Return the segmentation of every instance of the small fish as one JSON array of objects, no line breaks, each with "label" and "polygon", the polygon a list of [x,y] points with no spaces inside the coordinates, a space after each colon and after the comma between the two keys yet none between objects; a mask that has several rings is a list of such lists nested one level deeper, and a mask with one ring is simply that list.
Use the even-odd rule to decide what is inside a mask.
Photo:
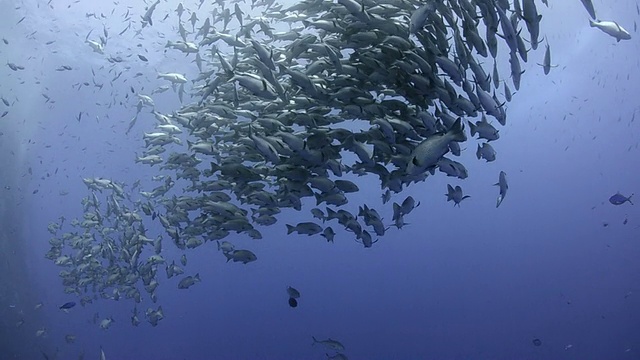
[{"label": "small fish", "polygon": [[630,196],[626,197],[618,192],[609,198],[609,202],[614,205],[621,205],[627,202],[628,202],[633,205],[631,198],[633,195],[632,193]]},{"label": "small fish", "polygon": [[289,306],[293,308],[297,307],[298,303],[296,299],[300,297],[300,295],[299,291],[294,288],[288,285],[287,290],[287,294],[289,295],[289,299],[288,302]]},{"label": "small fish", "polygon": [[101,321],[99,325],[101,329],[105,330],[109,328],[114,321],[112,317],[101,320]]},{"label": "small fish", "polygon": [[36,332],[36,337],[42,337],[46,335],[47,331],[45,327],[43,327],[39,329]]},{"label": "small fish", "polygon": [[310,236],[319,233],[323,231],[322,227],[314,223],[310,222],[303,222],[293,226],[288,224],[286,225],[287,229],[287,234],[290,234],[294,232],[298,232],[300,234],[305,234]]},{"label": "small fish", "polygon": [[149,61],[148,60],[145,56],[139,54],[138,57],[139,59],[145,62]]},{"label": "small fish", "polygon": [[194,276],[188,276],[184,278],[179,282],[178,287],[180,289],[187,289],[196,283],[201,281],[198,273]]},{"label": "small fish", "polygon": [[558,65],[552,65],[551,62],[551,53],[549,43],[548,45],[548,41],[546,44],[546,48],[543,63],[538,65],[542,66],[544,71],[544,74],[547,75],[549,74],[550,70],[552,67],[556,67]]},{"label": "small fish", "polygon": [[245,264],[252,262],[257,260],[257,256],[255,254],[248,250],[234,250],[230,252],[224,252],[225,257],[227,258],[227,262],[231,260],[235,262],[241,262]]},{"label": "small fish", "polygon": [[449,183],[447,186],[447,194],[444,195],[447,196],[447,201],[452,201],[454,202],[454,206],[460,206],[460,202],[465,199],[471,197],[468,195],[463,195],[463,193],[462,189],[459,185],[454,187],[452,187]]},{"label": "small fish", "polygon": [[59,309],[63,309],[64,310],[73,308],[76,304],[75,302],[66,302],[66,303],[60,306]]},{"label": "small fish", "polygon": [[312,335],[313,342],[312,346],[318,343],[336,351],[342,351],[345,349],[344,347],[339,341],[329,338],[325,340],[318,340],[314,337]]},{"label": "small fish", "polygon": [[479,159],[484,159],[488,162],[494,161],[496,158],[496,152],[491,145],[487,143],[483,143],[481,147],[479,143],[477,146],[476,157]]},{"label": "small fish", "polygon": [[506,195],[507,189],[508,191],[508,186],[506,177],[506,173],[502,170],[499,175],[499,179],[498,183],[494,184],[495,186],[499,186],[499,195],[497,199],[496,206],[496,208],[499,207],[503,200]]}]

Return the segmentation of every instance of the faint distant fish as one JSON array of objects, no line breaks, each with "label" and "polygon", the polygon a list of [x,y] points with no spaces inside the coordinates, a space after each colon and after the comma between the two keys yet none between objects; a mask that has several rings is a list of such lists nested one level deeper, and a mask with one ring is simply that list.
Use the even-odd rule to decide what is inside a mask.
[{"label": "faint distant fish", "polygon": [[318,340],[314,337],[312,335],[313,343],[312,345],[314,345],[317,343],[321,344],[327,347],[337,351],[341,351],[345,349],[344,347],[339,341],[329,338],[325,340]]},{"label": "faint distant fish", "polygon": [[75,302],[66,302],[66,303],[59,307],[59,309],[64,309],[64,310],[73,308],[76,304]]},{"label": "faint distant fish", "polygon": [[632,193],[630,196],[626,197],[618,192],[609,198],[609,202],[614,205],[621,205],[625,203],[626,202],[628,202],[633,205],[631,198],[633,195]]},{"label": "faint distant fish", "polygon": [[300,295],[299,291],[294,288],[290,286],[287,287],[287,292],[289,296],[289,301],[288,299],[289,306],[293,308],[297,307],[298,304],[296,299],[300,297]]}]

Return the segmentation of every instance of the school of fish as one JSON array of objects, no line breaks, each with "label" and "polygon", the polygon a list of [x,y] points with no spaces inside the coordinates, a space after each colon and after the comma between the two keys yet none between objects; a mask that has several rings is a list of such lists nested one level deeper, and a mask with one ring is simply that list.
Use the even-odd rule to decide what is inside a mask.
[{"label": "school of fish", "polygon": [[[392,221],[385,221],[375,204],[352,204],[350,194],[359,192],[363,179],[379,181],[383,206],[413,183],[421,183],[438,172],[463,180],[469,175],[464,165],[453,158],[460,156],[462,144],[477,140],[476,157],[490,163],[497,158],[492,143],[500,139],[497,124],[504,126],[507,120],[505,105],[513,96],[507,81],[500,81],[497,69],[499,41],[509,53],[510,83],[517,91],[520,87],[521,65],[540,42],[540,19],[535,0],[336,0],[306,0],[286,8],[272,0],[216,1],[213,14],[191,10],[190,32],[182,15],[190,11],[182,3],[162,19],[153,14],[167,4],[157,1],[147,7],[138,20],[128,14],[129,24],[121,34],[171,20],[178,25],[178,34],[168,34],[164,50],[181,52],[197,65],[200,75],[194,80],[176,72],[159,72],[152,75],[168,83],[156,92],[174,89],[183,105],[171,113],[156,112],[152,95],[136,93],[136,114],[128,124],[131,131],[143,109],[152,112],[157,123],[143,135],[144,151],[131,160],[157,169],[155,189],[141,189],[140,181],[129,186],[111,178],[83,178],[89,194],[83,201],[83,217],[67,221],[63,218],[49,226],[51,248],[45,256],[63,269],[60,273],[66,294],[77,296],[82,306],[97,299],[132,299],[134,306],[131,324],[139,325],[137,305],[150,300],[156,304],[159,277],[178,277],[177,289],[187,289],[201,282],[199,274],[186,274],[187,252],[214,241],[223,261],[248,264],[260,258],[249,249],[239,249],[226,238],[240,233],[254,239],[262,239],[261,229],[281,223],[291,233],[322,237],[332,243],[337,234],[345,234],[369,248],[393,227],[403,228],[406,216],[421,203],[410,197],[392,205]],[[107,29],[96,41],[86,37],[86,46],[113,64],[123,60],[108,56]],[[614,22],[590,21],[595,26],[619,40],[628,38],[626,31]],[[279,216],[284,210],[308,213],[308,221],[286,225]],[[447,185],[446,198],[458,206],[468,197],[459,186]],[[508,187],[505,172],[498,173],[497,207],[503,203]],[[146,321],[155,327],[164,316],[161,306],[144,311]],[[172,246],[183,252],[179,260],[166,258],[165,246]],[[313,339],[339,352],[345,348],[337,341]],[[552,67],[548,43],[542,66],[546,75]],[[99,325],[106,330],[114,319],[106,317]],[[300,294],[289,291],[292,308]],[[11,69],[19,72],[21,66],[9,63]],[[137,55],[138,61],[149,61],[144,55]],[[589,13],[590,0],[582,0]],[[60,309],[71,308],[75,303],[69,302]]]}]

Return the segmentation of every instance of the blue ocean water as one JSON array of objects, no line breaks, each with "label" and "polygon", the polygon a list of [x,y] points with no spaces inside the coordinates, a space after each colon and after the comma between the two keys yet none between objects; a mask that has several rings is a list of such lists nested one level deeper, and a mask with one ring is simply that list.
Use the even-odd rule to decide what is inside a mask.
[{"label": "blue ocean water", "polygon": [[[10,105],[0,104],[0,147],[0,222],[0,359],[55,359],[100,358],[101,348],[107,359],[325,359],[339,352],[312,340],[339,340],[348,359],[640,359],[640,254],[638,209],[630,203],[615,206],[607,200],[618,191],[626,196],[638,192],[638,100],[637,11],[635,2],[593,0],[600,20],[615,20],[631,32],[632,39],[619,41],[588,25],[589,16],[579,1],[534,2],[542,16],[541,35],[545,39],[522,66],[522,85],[506,105],[507,125],[499,127],[500,139],[492,143],[498,154],[494,163],[476,159],[476,139],[461,144],[462,154],[457,160],[465,164],[470,177],[463,180],[438,173],[391,196],[394,203],[411,196],[421,204],[406,217],[403,229],[390,228],[370,249],[355,241],[352,233],[339,229],[333,244],[318,235],[287,234],[285,225],[312,220],[308,210],[317,205],[313,199],[304,199],[302,212],[284,208],[276,225],[256,228],[263,234],[259,241],[235,232],[226,238],[239,249],[250,249],[259,259],[247,264],[228,262],[214,241],[183,251],[176,248],[158,221],[144,220],[151,239],[164,233],[163,256],[177,261],[186,253],[185,276],[199,274],[202,280],[188,289],[178,289],[179,277],[166,279],[164,265],[158,269],[157,304],[143,292],[144,301],[136,306],[141,323],[134,327],[130,320],[135,303],[123,295],[118,301],[101,296],[82,306],[78,294],[65,294],[59,267],[44,257],[51,247],[48,226],[66,218],[58,236],[71,230],[71,219],[83,220],[83,198],[91,195],[82,178],[106,178],[123,184],[134,201],[122,200],[125,205],[142,198],[131,188],[138,179],[145,192],[160,184],[152,179],[155,175],[176,173],[134,162],[144,151],[143,133],[153,132],[156,121],[148,108],[143,109],[129,134],[126,130],[136,113],[137,93],[148,94],[168,82],[156,78],[156,73],[178,72],[192,79],[200,75],[193,56],[165,47],[167,40],[178,40],[177,1],[160,1],[153,16],[154,24],[142,28],[140,19],[151,2],[2,1],[0,62],[24,66],[24,71],[1,66],[0,94]],[[392,224],[392,203],[383,204],[378,178],[348,174],[343,178],[356,182],[361,191],[350,194],[345,209],[355,214],[362,203],[378,210],[386,224]],[[182,21],[190,40],[218,4],[185,0]],[[183,104],[173,89],[153,95],[156,111],[167,115],[200,98],[189,96],[197,85],[188,81]],[[512,86],[506,45],[500,38],[497,62],[502,80]],[[460,185],[469,197],[456,208],[446,198],[447,184]],[[499,171],[506,172],[510,188],[502,204],[496,209]],[[84,39],[97,39],[108,29],[103,54],[94,53]],[[155,328],[146,320],[144,312],[162,306],[164,317]],[[546,44],[551,46],[553,67],[547,76],[540,65]],[[288,285],[301,292],[296,309],[288,306]],[[184,195],[184,179],[166,198]],[[104,209],[109,192],[94,191]],[[481,64],[489,74],[494,62],[489,56]],[[79,304],[65,312],[58,308],[71,300]],[[193,29],[188,19],[193,11],[200,17]],[[115,320],[106,330],[99,326],[104,319]],[[346,122],[343,127],[356,130],[356,125]],[[249,11],[250,2],[238,4]]]}]

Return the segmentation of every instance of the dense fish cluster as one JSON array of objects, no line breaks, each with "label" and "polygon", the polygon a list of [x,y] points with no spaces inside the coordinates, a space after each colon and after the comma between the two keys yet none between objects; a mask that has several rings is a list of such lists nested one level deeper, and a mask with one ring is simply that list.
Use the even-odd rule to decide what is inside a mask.
[{"label": "dense fish cluster", "polygon": [[[508,52],[511,85],[518,90],[522,73],[521,64],[539,44],[540,20],[534,0],[450,0],[404,1],[306,0],[287,8],[272,1],[252,1],[250,5],[218,1],[213,15],[193,12],[186,24],[182,16],[187,10],[181,3],[174,12],[179,34],[167,34],[166,51],[180,51],[197,64],[200,74],[195,80],[171,71],[156,74],[168,84],[157,92],[174,88],[185,105],[166,115],[155,110],[152,96],[137,93],[137,115],[130,121],[130,131],[143,109],[150,109],[157,120],[156,128],[143,134],[145,149],[134,161],[159,168],[156,188],[141,190],[139,182],[130,187],[110,179],[84,178],[89,194],[83,201],[84,215],[79,219],[50,225],[53,236],[47,258],[60,265],[65,292],[79,296],[81,306],[99,297],[115,300],[132,298],[137,305],[147,298],[155,303],[160,274],[180,277],[177,287],[184,290],[200,282],[199,274],[185,275],[186,255],[177,260],[166,258],[166,241],[184,252],[214,240],[226,261],[246,264],[259,258],[249,249],[238,249],[225,238],[238,233],[259,240],[265,228],[277,223],[283,210],[309,213],[308,221],[285,225],[289,234],[319,235],[332,243],[337,232],[349,233],[365,247],[370,247],[392,227],[404,227],[404,217],[420,204],[411,197],[393,205],[392,221],[385,220],[373,204],[350,204],[351,194],[360,191],[360,179],[378,179],[383,204],[415,182],[421,182],[439,172],[463,180],[469,175],[464,165],[452,158],[460,156],[462,145],[477,135],[477,158],[489,162],[497,158],[491,143],[500,137],[496,124],[506,125],[505,101],[511,101],[510,85],[498,79],[498,43]],[[153,12],[163,5],[157,0],[143,13],[140,27],[152,27],[157,21]],[[107,50],[107,30],[99,40],[86,39],[88,46],[101,55]],[[460,186],[448,186],[447,199],[457,205],[466,198]],[[164,317],[161,307],[145,310],[146,320],[154,326]],[[499,173],[499,206],[507,191],[506,173]],[[134,326],[140,323],[136,306],[131,321]],[[60,234],[62,227],[70,225],[74,230]],[[107,329],[112,319],[104,319],[100,325]]]}]

